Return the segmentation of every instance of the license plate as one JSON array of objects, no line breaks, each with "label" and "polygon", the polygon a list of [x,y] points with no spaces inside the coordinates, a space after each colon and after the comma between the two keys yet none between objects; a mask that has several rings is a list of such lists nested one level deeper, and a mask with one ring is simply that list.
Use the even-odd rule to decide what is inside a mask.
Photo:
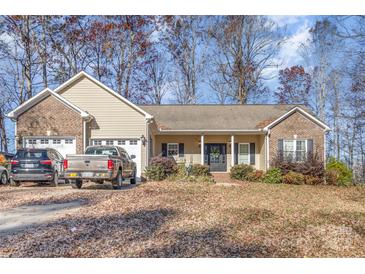
[{"label": "license plate", "polygon": [[93,173],[91,172],[83,172],[82,175],[82,177],[93,177]]},{"label": "license plate", "polygon": [[70,172],[69,177],[77,177],[78,174],[76,173],[71,173]]},{"label": "license plate", "polygon": [[33,164],[24,164],[24,167],[27,168],[33,168],[36,166]]}]

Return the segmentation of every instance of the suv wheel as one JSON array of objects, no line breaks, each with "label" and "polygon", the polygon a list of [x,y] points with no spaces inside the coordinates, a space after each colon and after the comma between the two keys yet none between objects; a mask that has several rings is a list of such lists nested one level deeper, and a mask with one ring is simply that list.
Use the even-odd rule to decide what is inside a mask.
[{"label": "suv wheel", "polygon": [[135,171],[134,169],[133,174],[130,180],[130,184],[136,184],[136,169]]},{"label": "suv wheel", "polygon": [[81,189],[82,187],[82,180],[80,179],[75,179],[77,180],[72,180],[70,181],[72,186],[72,188],[77,189]]},{"label": "suv wheel", "polygon": [[5,172],[1,173],[0,179],[0,183],[4,185],[6,185],[8,182],[8,180],[6,172],[4,171]]},{"label": "suv wheel", "polygon": [[58,186],[58,178],[59,180],[58,176],[58,172],[56,170],[53,176],[53,178],[51,182],[51,186],[56,187]]},{"label": "suv wheel", "polygon": [[122,172],[123,171],[119,170],[117,176],[113,181],[112,183],[113,187],[113,189],[121,189],[123,180]]}]

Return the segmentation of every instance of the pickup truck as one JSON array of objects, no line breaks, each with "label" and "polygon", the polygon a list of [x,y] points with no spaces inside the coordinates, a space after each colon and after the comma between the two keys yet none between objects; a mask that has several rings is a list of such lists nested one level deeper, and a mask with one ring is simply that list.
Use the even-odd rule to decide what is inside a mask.
[{"label": "pickup truck", "polygon": [[126,178],[129,178],[131,184],[136,184],[136,165],[132,160],[135,156],[130,157],[126,151],[122,148],[117,146],[90,146],[86,148],[85,154],[66,155],[66,159],[64,161],[64,178],[71,183],[72,187],[80,189],[82,187],[83,181],[90,181],[101,184],[107,181],[111,182],[114,189],[120,189],[122,185],[122,181]]}]

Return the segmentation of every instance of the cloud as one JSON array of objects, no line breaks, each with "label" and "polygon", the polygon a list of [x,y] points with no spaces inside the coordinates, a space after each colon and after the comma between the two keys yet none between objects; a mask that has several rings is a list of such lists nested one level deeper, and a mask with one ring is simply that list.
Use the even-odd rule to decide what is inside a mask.
[{"label": "cloud", "polygon": [[301,21],[303,17],[304,16],[269,16],[269,18],[275,22],[278,26],[279,27],[283,27],[288,25],[292,25],[297,23]]}]

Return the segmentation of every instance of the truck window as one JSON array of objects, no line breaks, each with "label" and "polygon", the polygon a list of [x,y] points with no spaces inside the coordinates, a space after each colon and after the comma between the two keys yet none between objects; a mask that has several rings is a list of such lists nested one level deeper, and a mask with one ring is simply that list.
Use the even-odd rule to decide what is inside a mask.
[{"label": "truck window", "polygon": [[90,147],[86,149],[85,154],[92,155],[105,155],[118,156],[117,150],[114,148],[110,148],[104,147],[106,148],[100,147]]}]

